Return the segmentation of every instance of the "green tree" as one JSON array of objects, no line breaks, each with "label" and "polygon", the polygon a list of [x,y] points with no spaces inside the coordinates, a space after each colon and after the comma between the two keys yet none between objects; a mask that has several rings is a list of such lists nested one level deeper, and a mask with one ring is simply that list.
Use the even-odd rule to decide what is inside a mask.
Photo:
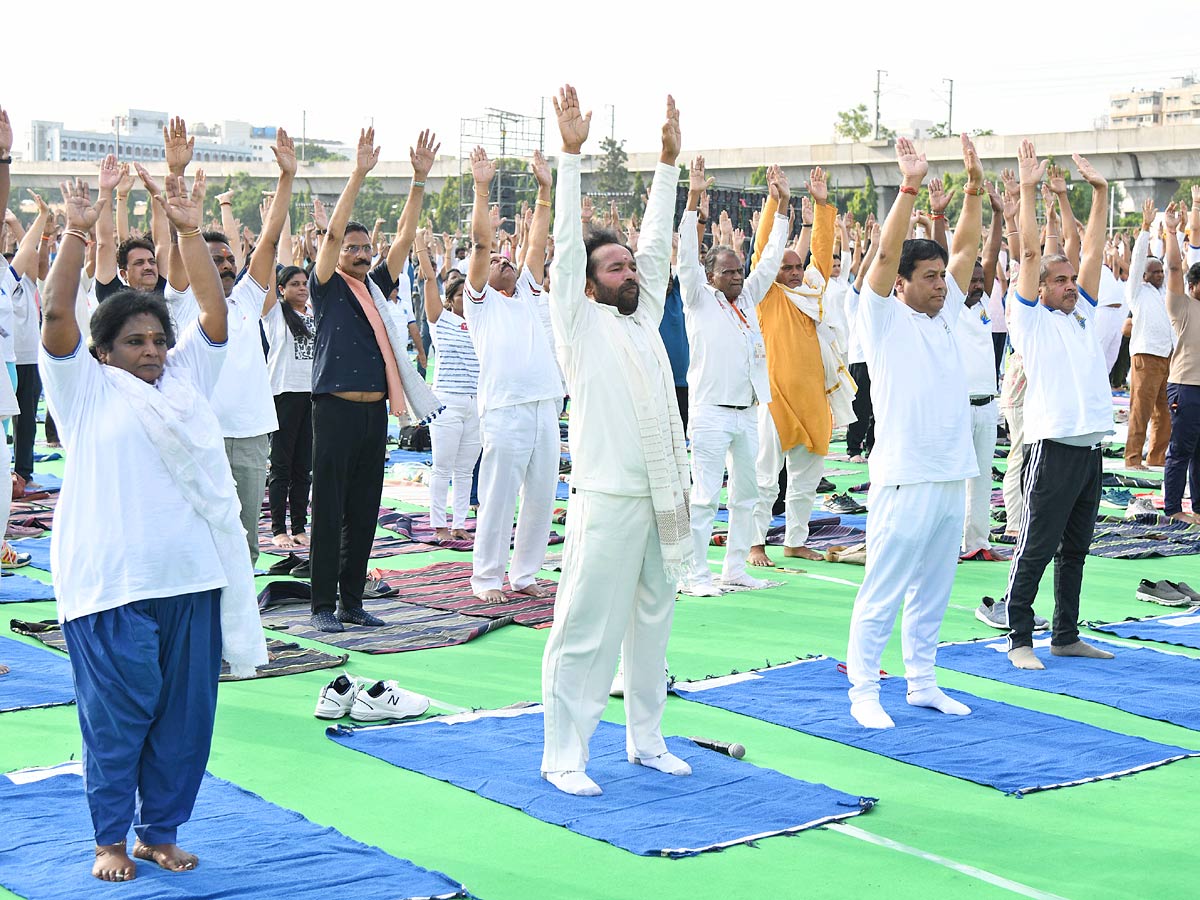
[{"label": "green tree", "polygon": [[928,131],[927,136],[930,138],[941,138],[950,137],[951,133],[947,122],[941,122],[932,126]]},{"label": "green tree", "polygon": [[349,159],[343,154],[335,153],[322,145],[311,142],[298,142],[296,146],[296,153],[297,159],[302,159],[308,162],[341,161]]},{"label": "green tree", "polygon": [[860,142],[872,134],[872,126],[868,118],[868,110],[866,105],[860,103],[855,107],[837,113],[837,120],[834,125],[835,134],[853,142]]},{"label": "green tree", "polygon": [[751,172],[749,181],[751,186],[758,187],[763,187],[767,186],[767,166],[761,165]]},{"label": "green tree", "polygon": [[648,193],[643,174],[641,171],[634,173],[632,191],[633,197],[632,204],[634,208],[631,212],[635,212],[640,216],[644,214],[644,207],[643,197]]},{"label": "green tree", "polygon": [[[601,142],[601,163],[596,180],[596,192],[603,194],[630,194],[633,182],[631,174],[627,167],[628,155],[623,148],[624,141],[619,142],[612,138],[604,138]],[[633,205],[627,197],[619,203],[623,215],[629,215]]]}]

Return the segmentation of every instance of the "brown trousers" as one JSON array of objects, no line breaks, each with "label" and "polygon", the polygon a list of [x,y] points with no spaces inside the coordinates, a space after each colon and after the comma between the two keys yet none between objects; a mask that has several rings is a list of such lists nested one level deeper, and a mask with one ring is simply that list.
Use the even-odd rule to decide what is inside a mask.
[{"label": "brown trousers", "polygon": [[1141,466],[1148,423],[1150,431],[1150,444],[1146,462],[1150,466],[1163,466],[1171,432],[1166,386],[1169,368],[1169,358],[1145,354],[1134,354],[1131,361],[1130,380],[1130,409],[1128,423],[1128,436],[1125,448],[1125,466]]}]

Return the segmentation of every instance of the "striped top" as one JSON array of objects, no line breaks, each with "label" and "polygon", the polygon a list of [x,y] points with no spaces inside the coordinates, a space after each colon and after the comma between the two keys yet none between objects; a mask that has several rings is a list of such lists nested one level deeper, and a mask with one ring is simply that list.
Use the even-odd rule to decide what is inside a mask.
[{"label": "striped top", "polygon": [[466,320],[451,311],[443,310],[431,330],[431,336],[436,352],[433,390],[438,393],[474,395],[478,392],[479,365]]}]

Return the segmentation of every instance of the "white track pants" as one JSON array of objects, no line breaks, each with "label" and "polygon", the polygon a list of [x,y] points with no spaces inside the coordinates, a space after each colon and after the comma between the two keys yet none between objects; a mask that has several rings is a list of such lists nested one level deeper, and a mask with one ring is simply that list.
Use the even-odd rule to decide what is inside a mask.
[{"label": "white track pants", "polygon": [[647,497],[627,497],[577,490],[569,504],[562,576],[555,601],[554,620],[543,658],[542,687],[545,712],[545,743],[541,771],[585,771],[588,759],[588,744],[606,707],[615,666],[622,651],[628,753],[647,759],[667,751],[660,729],[666,695],[665,660],[675,600],[675,585],[665,576],[652,501]]},{"label": "white track pants", "polygon": [[727,505],[729,516],[729,529],[722,575],[726,579],[737,579],[745,573],[746,560],[754,534],[754,513],[758,495],[756,479],[756,459],[758,452],[757,415],[755,407],[742,410],[704,404],[691,406],[689,414],[692,458],[692,486],[690,514],[695,564],[693,580],[712,581],[707,560],[714,518],[719,506],[723,477],[728,466],[729,482]]},{"label": "white track pants", "polygon": [[785,546],[795,548],[805,546],[809,533],[809,523],[816,496],[816,490],[824,470],[824,457],[813,454],[802,444],[784,452],[768,405],[760,404],[758,408],[758,437],[757,476],[758,496],[755,511],[755,528],[754,545],[763,545],[772,516],[771,511],[778,493],[778,474],[786,463],[787,475],[785,495]]},{"label": "white track pants", "polygon": [[972,428],[972,438],[980,475],[966,481],[965,521],[961,551],[965,555],[990,547],[990,503],[993,483],[991,475],[997,438],[998,406],[994,400],[985,406],[971,406]]},{"label": "white track pants", "polygon": [[545,558],[558,476],[560,438],[556,412],[558,401],[543,400],[483,411],[481,422],[483,449],[478,489],[480,503],[473,556],[472,590],[477,592],[502,588],[518,492],[521,499],[512,559],[509,569],[509,585],[517,591],[534,582]]},{"label": "white track pants", "polygon": [[481,450],[480,421],[476,396],[464,394],[439,394],[438,398],[446,407],[429,426],[432,445],[432,475],[430,481],[430,521],[434,528],[446,527],[447,521],[446,509],[449,487],[453,483],[453,528],[464,528],[468,514],[474,467]]},{"label": "white track pants", "polygon": [[1003,488],[1006,516],[1006,531],[1016,533],[1024,512],[1024,499],[1021,483],[1024,454],[1023,405],[1017,405],[1006,410],[1005,414],[1010,442],[1010,447],[1006,462],[1006,469]]},{"label": "white track pants", "polygon": [[903,604],[902,646],[909,691],[936,685],[934,667],[938,634],[953,584],[964,517],[965,481],[953,481],[895,486],[873,485],[870,490],[865,576],[853,608],[847,654],[847,670],[851,685],[849,695],[852,702],[878,697],[880,662],[898,611]]}]

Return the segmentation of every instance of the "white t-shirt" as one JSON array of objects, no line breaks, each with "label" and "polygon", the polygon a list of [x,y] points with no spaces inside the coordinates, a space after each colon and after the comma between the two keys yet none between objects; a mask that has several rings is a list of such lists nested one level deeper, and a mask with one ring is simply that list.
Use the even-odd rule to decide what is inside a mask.
[{"label": "white t-shirt", "polygon": [[[47,400],[67,453],[64,481],[52,531],[51,558],[59,620],[63,622],[144,599],[171,597],[225,586],[226,577],[207,523],[184,498],[127,400],[110,382],[82,342],[70,356],[58,359],[41,347],[39,363]],[[185,377],[205,396],[210,396],[222,367],[226,345],[212,345],[196,323],[182,329],[177,345],[168,352],[164,377]]]},{"label": "white t-shirt", "polygon": [[1022,356],[1028,384],[1024,407],[1024,433],[1026,444],[1043,440],[1101,436],[1112,432],[1112,398],[1104,352],[1099,339],[1095,313],[1096,301],[1079,288],[1079,299],[1071,314],[1050,309],[1035,299],[1031,302],[1014,293],[1010,324],[1010,336],[1015,348]]},{"label": "white t-shirt", "polygon": [[964,308],[964,293],[947,274],[947,294],[941,313],[933,317],[913,310],[894,297],[879,297],[865,282],[859,304],[857,328],[871,376],[871,395],[876,423],[876,444],[869,461],[871,484],[894,485],[953,481],[976,477],[978,469],[973,443],[966,377],[954,331],[957,320]]},{"label": "white t-shirt", "polygon": [[14,344],[15,362],[19,365],[32,365],[38,363],[38,352],[40,344],[40,324],[39,297],[36,283],[26,274],[13,291]]},{"label": "white t-shirt", "polygon": [[995,396],[997,392],[997,376],[990,318],[987,313],[986,303],[982,299],[972,306],[965,306],[960,312],[954,329],[965,374],[968,393],[971,398]]},{"label": "white t-shirt", "polygon": [[[222,427],[224,437],[231,438],[251,437],[270,433],[278,428],[271,384],[264,355],[259,324],[266,291],[247,274],[236,284],[227,300],[228,310],[228,340],[225,361],[211,399],[213,408]],[[199,309],[190,287],[181,294],[168,286],[165,295],[178,333],[198,317]]]},{"label": "white t-shirt", "polygon": [[464,312],[480,366],[478,393],[480,412],[518,404],[562,397],[562,385],[553,352],[542,321],[537,299],[541,291],[527,268],[523,268],[517,280],[513,295],[508,297],[488,285],[480,295],[467,282],[464,287],[465,297]]},{"label": "white t-shirt", "polygon": [[[402,338],[407,338],[409,334],[408,325],[417,321],[409,295],[404,292],[403,286],[396,302],[386,300],[386,306],[393,319]],[[401,277],[406,279],[407,275]]]},{"label": "white t-shirt", "polygon": [[278,301],[261,320],[270,346],[266,363],[273,395],[289,392],[310,393],[312,388],[312,372],[315,344],[315,324],[312,314],[300,314],[309,332],[310,337],[297,340],[288,326],[282,308],[283,301]]},{"label": "white t-shirt", "polygon": [[13,294],[19,282],[15,272],[10,265],[4,265],[0,272],[0,363],[16,362],[15,323]]}]

